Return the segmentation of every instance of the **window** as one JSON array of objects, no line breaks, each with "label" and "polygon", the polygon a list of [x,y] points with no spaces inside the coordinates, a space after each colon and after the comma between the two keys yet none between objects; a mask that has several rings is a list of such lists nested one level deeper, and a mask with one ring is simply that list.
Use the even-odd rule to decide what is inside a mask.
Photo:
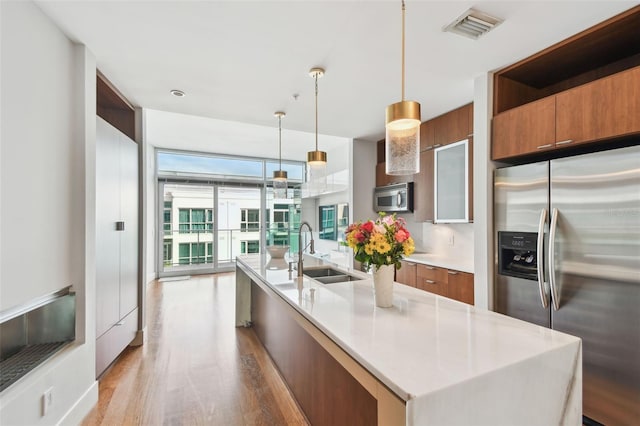
[{"label": "window", "polygon": [[196,233],[204,231],[209,231],[213,229],[213,209],[179,209],[179,229],[180,233]]},{"label": "window", "polygon": [[250,240],[248,241],[241,241],[241,253],[244,254],[259,253],[259,241],[257,240]]},{"label": "window", "polygon": [[241,232],[254,232],[259,231],[260,223],[259,212],[261,211],[258,209],[241,209]]},{"label": "window", "polygon": [[172,255],[173,243],[171,239],[165,239],[163,243],[163,258],[164,264],[169,267],[172,263]]},{"label": "window", "polygon": [[172,202],[170,201],[165,201],[164,203],[163,222],[164,236],[170,236],[171,234],[171,226],[172,226],[171,222]]},{"label": "window", "polygon": [[199,243],[179,243],[179,264],[184,265],[194,264],[211,263],[213,262],[213,244],[201,242]]}]

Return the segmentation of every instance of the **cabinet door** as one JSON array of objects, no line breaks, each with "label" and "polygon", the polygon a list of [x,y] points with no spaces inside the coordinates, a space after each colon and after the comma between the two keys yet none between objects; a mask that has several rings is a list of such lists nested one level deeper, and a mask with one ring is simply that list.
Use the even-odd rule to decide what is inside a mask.
[{"label": "cabinet door", "polygon": [[469,161],[468,140],[458,142],[435,149],[434,158],[435,192],[434,191],[435,222],[446,223],[464,223],[469,221]]},{"label": "cabinet door", "polygon": [[434,161],[434,153],[433,149],[420,152],[420,172],[414,176],[414,220],[417,222],[429,222],[434,220],[434,173],[433,169]]},{"label": "cabinet door", "polygon": [[418,264],[416,268],[416,287],[425,291],[444,296],[448,296],[447,285],[447,271],[448,270],[427,265]]},{"label": "cabinet door", "polygon": [[451,270],[447,271],[448,276],[447,280],[448,284],[448,297],[466,303],[473,305],[474,303],[474,275],[468,273]]},{"label": "cabinet door", "polygon": [[124,230],[119,232],[120,237],[120,318],[124,317],[138,306],[138,173],[138,145],[122,133],[120,140],[120,220],[124,222]]},{"label": "cabinet door", "polygon": [[493,117],[492,128],[492,160],[504,159],[521,155],[538,152],[554,148],[556,139],[555,121],[556,107],[556,98],[552,96],[504,112]]},{"label": "cabinet door", "polygon": [[376,164],[376,186],[385,186],[391,184],[409,182],[413,182],[415,175],[405,175],[395,176],[386,174],[386,166],[384,162]]},{"label": "cabinet door", "polygon": [[120,320],[119,304],[120,296],[119,291],[120,275],[120,232],[116,230],[116,222],[120,220],[119,158],[120,154],[120,132],[101,118],[97,118],[96,125],[96,270],[96,337],[99,337]]},{"label": "cabinet door", "polygon": [[420,150],[422,151],[433,148],[435,144],[435,120],[430,120],[425,122],[421,123],[420,132]]},{"label": "cabinet door", "polygon": [[399,283],[414,287],[416,287],[416,264],[408,261],[402,260],[401,263],[401,268],[396,270],[396,276],[395,281]]},{"label": "cabinet door", "polygon": [[556,134],[558,143],[576,144],[632,134],[640,132],[640,67],[631,69],[558,94],[556,98]]},{"label": "cabinet door", "polygon": [[470,125],[470,115],[472,114],[473,104],[468,104],[435,118],[435,132],[434,137],[435,143],[434,147],[442,146],[468,138],[472,132]]},{"label": "cabinet door", "polygon": [[385,164],[386,163],[382,162],[376,164],[376,185],[377,187],[389,185],[391,182],[391,176],[387,175],[385,172]]}]

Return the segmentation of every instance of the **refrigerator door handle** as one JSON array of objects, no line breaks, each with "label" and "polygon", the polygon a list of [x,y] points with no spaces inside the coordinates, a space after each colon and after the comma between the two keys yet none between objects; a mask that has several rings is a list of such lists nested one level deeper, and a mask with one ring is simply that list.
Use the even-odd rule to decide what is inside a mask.
[{"label": "refrigerator door handle", "polygon": [[[548,308],[548,294],[545,287],[544,258],[545,257],[539,255],[537,265],[537,271],[539,288],[540,296],[543,308]],[[537,249],[537,253],[542,254],[544,251],[544,228],[546,223],[547,217],[547,209],[543,208],[541,211],[540,216],[538,230]]]},{"label": "refrigerator door handle", "polygon": [[554,208],[552,212],[550,228],[549,239],[548,261],[549,275],[549,279],[551,294],[554,310],[558,310],[560,306],[558,294],[555,279],[555,238],[559,213],[557,208]]}]

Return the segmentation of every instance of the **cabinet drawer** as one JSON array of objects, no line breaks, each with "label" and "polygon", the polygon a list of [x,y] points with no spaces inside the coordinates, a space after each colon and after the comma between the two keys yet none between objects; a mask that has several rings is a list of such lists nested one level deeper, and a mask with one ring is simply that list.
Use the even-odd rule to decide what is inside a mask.
[{"label": "cabinet drawer", "polygon": [[418,264],[416,268],[416,273],[418,281],[424,281],[425,279],[433,281],[447,282],[447,270],[445,269],[423,264]]},{"label": "cabinet drawer", "polygon": [[437,281],[429,279],[424,278],[422,279],[418,279],[417,284],[417,288],[435,294],[447,297],[448,295],[448,283],[441,281]]}]

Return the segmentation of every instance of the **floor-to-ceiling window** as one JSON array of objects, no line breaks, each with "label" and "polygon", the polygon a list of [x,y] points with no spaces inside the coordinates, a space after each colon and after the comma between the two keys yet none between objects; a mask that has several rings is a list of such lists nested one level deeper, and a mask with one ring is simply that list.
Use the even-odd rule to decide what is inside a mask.
[{"label": "floor-to-ceiling window", "polygon": [[300,186],[304,177],[304,163],[292,162],[283,162],[282,166],[289,174],[290,187],[287,199],[275,199],[269,178],[278,163],[273,160],[269,160],[158,150],[157,155],[159,237],[158,242],[159,272],[161,276],[186,273],[207,273],[233,268],[236,255],[260,253],[266,245],[287,245],[296,250],[297,241],[293,236],[299,224],[300,210]]}]

